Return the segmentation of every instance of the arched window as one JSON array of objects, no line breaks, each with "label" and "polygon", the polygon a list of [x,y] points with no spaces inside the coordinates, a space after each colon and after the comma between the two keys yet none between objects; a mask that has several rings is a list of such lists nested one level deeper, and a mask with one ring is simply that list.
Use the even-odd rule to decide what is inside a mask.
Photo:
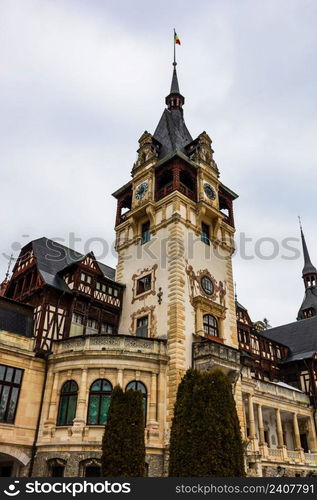
[{"label": "arched window", "polygon": [[109,409],[112,390],[112,385],[108,380],[102,379],[98,379],[92,384],[90,388],[88,408],[87,425],[102,425],[106,424],[107,420],[108,411]]},{"label": "arched window", "polygon": [[58,412],[57,425],[72,425],[75,417],[76,412],[78,389],[78,384],[73,380],[69,380],[63,384],[60,395],[59,411]]},{"label": "arched window", "polygon": [[142,382],[134,380],[134,381],[129,382],[126,387],[126,391],[130,390],[138,390],[142,393],[143,399],[144,419],[144,423],[146,423],[147,403],[147,391],[146,387]]},{"label": "arched window", "polygon": [[204,332],[209,335],[215,336],[219,336],[218,329],[218,325],[217,320],[213,315],[207,314],[203,316],[203,324]]}]

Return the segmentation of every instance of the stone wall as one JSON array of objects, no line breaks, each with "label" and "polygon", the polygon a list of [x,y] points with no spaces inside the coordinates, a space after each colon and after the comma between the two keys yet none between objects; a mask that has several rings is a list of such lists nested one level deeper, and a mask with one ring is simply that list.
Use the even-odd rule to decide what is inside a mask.
[{"label": "stone wall", "polygon": [[[101,452],[54,452],[38,452],[35,460],[33,472],[33,477],[50,477],[50,472],[49,461],[56,459],[66,462],[64,477],[80,477],[84,475],[84,471],[83,462],[88,461],[95,458],[98,463],[101,456]],[[163,455],[153,454],[148,454],[146,457],[146,463],[148,467],[148,477],[160,477],[163,475],[164,463],[164,459]]]}]

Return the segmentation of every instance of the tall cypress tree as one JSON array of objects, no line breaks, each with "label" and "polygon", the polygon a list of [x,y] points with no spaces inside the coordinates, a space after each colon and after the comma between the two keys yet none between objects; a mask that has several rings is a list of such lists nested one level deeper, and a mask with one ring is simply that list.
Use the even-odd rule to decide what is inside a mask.
[{"label": "tall cypress tree", "polygon": [[131,390],[125,393],[122,390],[120,386],[116,386],[113,391],[102,443],[101,474],[104,477],[141,477],[144,473],[145,452],[144,437],[144,425],[142,395],[140,391],[135,391]]},{"label": "tall cypress tree", "polygon": [[129,389],[125,394],[126,402],[126,413],[125,417],[127,425],[126,429],[127,433],[126,435],[125,452],[127,472],[127,477],[140,477],[144,476],[145,458],[144,424],[143,405],[143,397],[141,391]]},{"label": "tall cypress tree", "polygon": [[179,387],[174,413],[171,433],[169,475],[176,477],[240,477],[245,475],[244,470],[243,449],[240,428],[230,382],[227,376],[219,370],[212,372],[200,372],[190,369],[186,374]]}]

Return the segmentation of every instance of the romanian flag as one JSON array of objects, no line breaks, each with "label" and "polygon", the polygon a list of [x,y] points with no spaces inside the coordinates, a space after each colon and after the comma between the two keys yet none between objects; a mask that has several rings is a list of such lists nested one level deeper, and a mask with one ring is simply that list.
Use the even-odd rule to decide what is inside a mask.
[{"label": "romanian flag", "polygon": [[174,31],[174,39],[175,43],[181,45],[181,42],[175,30]]}]

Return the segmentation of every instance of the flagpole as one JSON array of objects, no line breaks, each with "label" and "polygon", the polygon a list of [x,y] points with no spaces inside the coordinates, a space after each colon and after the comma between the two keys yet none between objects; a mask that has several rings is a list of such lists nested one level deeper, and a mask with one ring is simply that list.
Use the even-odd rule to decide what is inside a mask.
[{"label": "flagpole", "polygon": [[174,59],[173,64],[174,68],[175,68],[177,64],[176,61],[176,42],[175,38],[176,32],[174,27],[174,38],[173,36],[174,42]]}]

